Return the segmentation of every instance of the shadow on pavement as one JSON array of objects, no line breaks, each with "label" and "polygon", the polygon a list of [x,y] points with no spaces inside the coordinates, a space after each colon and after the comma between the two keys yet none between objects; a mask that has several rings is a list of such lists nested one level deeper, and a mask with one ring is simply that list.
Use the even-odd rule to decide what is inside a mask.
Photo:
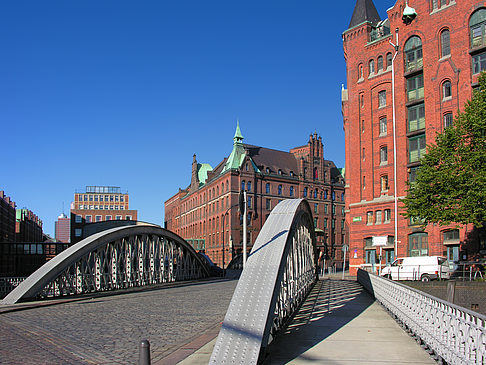
[{"label": "shadow on pavement", "polygon": [[269,345],[266,358],[263,364],[284,364],[297,358],[304,361],[313,362],[323,361],[310,357],[304,353],[340,329],[359,315],[373,304],[374,300],[358,282],[351,280],[336,280],[328,279],[318,281],[302,306],[287,328]]}]

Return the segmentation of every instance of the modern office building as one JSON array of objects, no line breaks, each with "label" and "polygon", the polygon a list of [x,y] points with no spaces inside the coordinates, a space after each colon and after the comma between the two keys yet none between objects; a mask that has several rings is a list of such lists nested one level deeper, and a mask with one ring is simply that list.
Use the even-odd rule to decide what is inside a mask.
[{"label": "modern office building", "polygon": [[234,137],[233,149],[228,157],[223,159],[214,169],[208,164],[198,163],[194,154],[192,165],[191,183],[186,189],[182,189],[165,202],[165,227],[192,243],[195,250],[205,250],[206,254],[216,263],[221,266],[223,262],[223,249],[225,267],[235,254],[241,253],[243,248],[242,225],[242,217],[238,208],[238,201],[241,190],[246,190],[248,199],[248,234],[247,249],[250,250],[259,232],[273,208],[283,199],[296,198],[307,198],[312,210],[320,248],[327,257],[327,265],[342,266],[342,245],[347,241],[347,231],[344,218],[344,179],[340,171],[332,161],[325,160],[322,139],[315,133],[310,136],[306,145],[292,149],[288,152],[245,144],[238,124]]},{"label": "modern office building", "polygon": [[125,191],[123,194],[120,187],[106,186],[86,186],[85,191],[74,193],[74,200],[71,204],[71,215],[70,219],[71,233],[71,245],[77,242],[84,236],[83,231],[85,224],[115,220],[137,220],[137,210],[129,210],[129,195]]},{"label": "modern office building", "polygon": [[390,1],[386,19],[381,19],[372,0],[357,0],[348,29],[342,34],[347,70],[347,88],[342,90],[342,106],[345,134],[346,156],[346,218],[350,231],[351,266],[354,270],[361,265],[374,268],[378,263],[380,250],[382,250],[382,263],[388,263],[398,256],[446,255],[452,260],[467,259],[473,253],[486,254],[485,240],[471,225],[466,227],[430,225],[424,229],[417,220],[409,220],[399,214],[404,211],[399,199],[407,195],[408,182],[413,183],[427,144],[434,143],[436,134],[451,125],[458,112],[471,97],[481,71],[486,70],[486,9],[484,1],[460,0],[406,0]]},{"label": "modern office building", "polygon": [[70,243],[70,218],[68,217],[63,213],[58,217],[58,219],[55,223],[55,238],[57,242],[68,243]]}]

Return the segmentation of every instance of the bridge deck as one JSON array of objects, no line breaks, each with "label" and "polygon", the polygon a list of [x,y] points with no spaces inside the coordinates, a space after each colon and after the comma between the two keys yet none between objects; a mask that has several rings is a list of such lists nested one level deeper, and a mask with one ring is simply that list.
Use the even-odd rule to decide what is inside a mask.
[{"label": "bridge deck", "polygon": [[[271,346],[269,355],[264,364],[306,364],[310,363],[329,364],[435,364],[434,360],[406,333],[398,325],[372,297],[354,280],[332,280],[326,279],[318,282],[283,336],[275,341]],[[214,340],[179,364],[207,364],[214,345]]]}]

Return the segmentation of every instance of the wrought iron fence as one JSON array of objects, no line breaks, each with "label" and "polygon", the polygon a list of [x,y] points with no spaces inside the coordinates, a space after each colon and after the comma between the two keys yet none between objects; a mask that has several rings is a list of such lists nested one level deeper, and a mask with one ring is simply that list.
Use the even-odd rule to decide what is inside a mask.
[{"label": "wrought iron fence", "polygon": [[486,316],[474,312],[393,281],[358,269],[358,280],[396,319],[400,324],[414,336],[426,348],[433,352],[439,360],[443,360],[450,364],[486,364]]},{"label": "wrought iron fence", "polygon": [[22,282],[27,277],[0,277],[0,298],[3,298]]}]

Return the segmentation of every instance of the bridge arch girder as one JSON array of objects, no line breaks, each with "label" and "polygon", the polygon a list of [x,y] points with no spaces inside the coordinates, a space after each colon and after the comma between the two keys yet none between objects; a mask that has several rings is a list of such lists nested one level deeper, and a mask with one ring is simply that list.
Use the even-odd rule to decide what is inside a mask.
[{"label": "bridge arch girder", "polygon": [[317,279],[317,252],[314,228],[311,210],[307,201],[302,199],[289,199],[281,202],[276,206],[267,219],[254,244],[236,288],[215,345],[210,362],[215,364],[224,363],[256,364],[273,338],[285,325],[306,297]]},{"label": "bridge arch girder", "polygon": [[181,280],[195,279],[209,276],[209,269],[206,263],[184,239],[172,232],[155,225],[144,224],[112,228],[92,235],[77,243],[62,252],[46,263],[27,278],[2,300],[2,304],[13,304],[19,301],[41,297],[52,297],[118,289]]}]

